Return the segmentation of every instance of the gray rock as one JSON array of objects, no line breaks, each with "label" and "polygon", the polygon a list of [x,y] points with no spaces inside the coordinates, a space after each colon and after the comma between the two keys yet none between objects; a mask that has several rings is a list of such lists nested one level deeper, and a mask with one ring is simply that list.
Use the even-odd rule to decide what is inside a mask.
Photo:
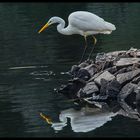
[{"label": "gray rock", "polygon": [[140,51],[138,52],[136,52],[136,56],[139,57],[140,57]]},{"label": "gray rock", "polygon": [[132,47],[125,53],[130,57],[135,57],[136,55],[136,51],[137,53],[138,49]]},{"label": "gray rock", "polygon": [[92,76],[97,72],[97,66],[94,65],[96,64],[91,64],[84,68],[85,69],[90,73],[91,77]]},{"label": "gray rock", "polygon": [[132,83],[129,83],[125,85],[121,90],[118,97],[119,101],[125,101],[125,100],[128,96],[129,95],[134,93],[135,88],[137,88],[137,85]]},{"label": "gray rock", "polygon": [[96,84],[94,83],[96,82],[89,82],[89,84],[88,82],[84,88],[83,89],[83,93],[84,91],[87,95],[95,93],[99,91],[99,90]]},{"label": "gray rock", "polygon": [[106,55],[103,51],[102,53],[97,53],[95,60],[96,60],[95,63],[103,61],[107,60],[106,59]]},{"label": "gray rock", "polygon": [[115,79],[113,80],[107,84],[106,91],[106,95],[108,95],[108,97],[113,99],[117,98],[118,95],[122,86],[121,85],[121,84]]},{"label": "gray rock", "polygon": [[109,56],[115,56],[113,57],[122,56],[126,54],[126,51],[113,51],[115,52],[110,52],[106,54],[107,58]]},{"label": "gray rock", "polygon": [[139,86],[135,89],[136,97],[136,107],[139,113],[140,113],[140,87]]},{"label": "gray rock", "polygon": [[96,78],[95,79],[94,81],[96,81],[94,82],[100,85],[101,85],[101,82],[100,82],[102,78],[108,81],[108,82],[116,78],[115,77],[115,76],[110,73],[111,72],[105,71]]},{"label": "gray rock", "polygon": [[74,77],[78,77],[78,78],[86,81],[90,79],[91,77],[90,73],[88,72],[89,71],[83,68],[82,68],[76,73],[78,74]]},{"label": "gray rock", "polygon": [[74,79],[69,81],[67,85],[62,85],[58,91],[60,93],[61,93],[69,98],[74,99],[72,98],[77,98],[77,92],[86,85],[86,82],[85,81],[81,79],[76,78]]},{"label": "gray rock", "polygon": [[114,72],[114,76],[115,76],[122,73],[128,72],[134,70],[132,67],[133,66],[128,66],[130,67],[124,67],[120,69],[115,73]]},{"label": "gray rock", "polygon": [[115,75],[113,74],[117,72],[117,67],[115,66],[105,69],[112,74]]},{"label": "gray rock", "polygon": [[103,73],[103,71],[101,71],[95,74],[95,75],[90,78],[88,82],[95,81],[93,80],[99,76],[99,75]]},{"label": "gray rock", "polygon": [[99,82],[101,82],[100,93],[101,96],[105,96],[106,94],[106,90],[108,83],[108,81],[104,79],[100,79],[102,80]]},{"label": "gray rock", "polygon": [[82,62],[82,63],[78,65],[78,67],[83,68],[87,67],[89,64],[86,62]]},{"label": "gray rock", "polygon": [[80,68],[79,66],[75,65],[74,64],[71,68],[70,73],[71,74],[72,74],[75,78]]},{"label": "gray rock", "polygon": [[117,61],[115,65],[118,67],[124,67],[132,65],[140,62],[140,58],[122,58],[118,61]]},{"label": "gray rock", "polygon": [[140,74],[140,69],[138,69],[133,71],[132,71],[120,74],[119,73],[116,77],[118,82],[123,85],[130,81],[136,76]]},{"label": "gray rock", "polygon": [[101,83],[100,94],[102,96],[109,95],[107,96],[111,99],[112,97],[112,99],[117,98],[117,96],[119,93],[121,88],[121,84],[117,81],[115,80],[117,79],[115,79],[110,82],[106,81],[105,79],[101,79]]},{"label": "gray rock", "polygon": [[132,80],[132,83],[137,84],[140,82],[140,76],[136,77]]}]

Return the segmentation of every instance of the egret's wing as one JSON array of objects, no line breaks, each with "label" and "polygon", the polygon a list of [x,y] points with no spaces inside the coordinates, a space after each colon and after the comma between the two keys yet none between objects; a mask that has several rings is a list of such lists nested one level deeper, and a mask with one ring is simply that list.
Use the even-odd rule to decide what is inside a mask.
[{"label": "egret's wing", "polygon": [[69,17],[69,21],[70,25],[80,30],[85,31],[100,31],[109,30],[113,29],[111,28],[112,24],[114,26],[113,24],[109,23],[110,24],[110,28],[108,25],[108,22],[104,21],[105,20],[101,18],[94,14],[88,12],[78,11],[80,12],[75,12],[70,15]]}]

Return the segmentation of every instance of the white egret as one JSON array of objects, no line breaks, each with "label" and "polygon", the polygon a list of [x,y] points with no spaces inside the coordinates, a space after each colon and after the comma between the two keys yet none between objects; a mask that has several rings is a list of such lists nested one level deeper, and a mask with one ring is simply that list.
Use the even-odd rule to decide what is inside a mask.
[{"label": "white egret", "polygon": [[[80,61],[81,62],[85,54],[87,47],[87,39],[86,41],[87,36],[92,35],[99,34],[109,34],[114,30],[116,29],[115,25],[114,25],[111,23],[105,21],[105,20],[94,14],[86,11],[78,11],[71,13],[68,18],[69,25],[65,28],[65,22],[62,18],[55,16],[49,19],[49,21],[40,29],[38,33],[40,33],[44,30],[49,26],[55,23],[58,23],[57,27],[57,31],[62,34],[66,35],[79,34],[82,36],[84,36],[85,42],[86,43],[85,48]],[[97,40],[93,35],[94,42],[94,46],[96,44]],[[93,49],[92,49],[89,55],[88,59],[89,59],[93,51]]]}]

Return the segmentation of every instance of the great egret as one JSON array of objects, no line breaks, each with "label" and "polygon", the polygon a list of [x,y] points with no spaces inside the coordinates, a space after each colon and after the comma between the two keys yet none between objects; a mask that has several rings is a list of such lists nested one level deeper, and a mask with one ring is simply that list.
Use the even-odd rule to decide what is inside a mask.
[{"label": "great egret", "polygon": [[[104,21],[105,20],[96,15],[92,13],[85,11],[77,11],[72,13],[71,13],[68,18],[69,23],[67,27],[65,29],[65,22],[62,18],[55,16],[49,19],[49,21],[40,29],[38,33],[40,33],[44,30],[49,26],[55,23],[58,23],[57,30],[60,33],[65,35],[80,34],[82,36],[84,36],[85,42],[85,48],[80,61],[81,62],[85,54],[87,47],[87,36],[101,33],[102,34],[109,34],[114,30],[116,29],[115,25],[114,25],[111,23]],[[96,44],[97,40],[93,35],[94,42],[94,46]],[[89,55],[88,59],[89,59],[93,51],[93,49],[92,49]]]}]

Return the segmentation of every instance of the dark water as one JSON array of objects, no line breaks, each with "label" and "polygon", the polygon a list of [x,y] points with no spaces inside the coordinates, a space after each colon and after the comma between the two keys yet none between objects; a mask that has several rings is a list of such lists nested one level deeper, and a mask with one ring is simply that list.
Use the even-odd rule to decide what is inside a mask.
[{"label": "dark water", "polygon": [[[72,111],[73,103],[65,102],[67,100],[61,95],[59,95],[54,92],[54,88],[59,88],[61,84],[65,83],[70,77],[60,74],[69,70],[73,64],[77,64],[80,59],[83,50],[84,40],[81,36],[77,35],[69,36],[65,36],[58,33],[54,25],[44,32],[40,34],[37,33],[41,26],[44,25],[51,16],[59,16],[67,21],[67,18],[70,13],[77,10],[86,10],[94,13],[100,16],[106,20],[116,25],[117,30],[110,35],[96,35],[98,41],[94,52],[93,57],[99,52],[105,52],[124,49],[128,49],[132,47],[140,48],[140,31],[140,4],[138,3],[0,3],[0,137],[77,137],[93,137],[110,136],[117,137],[121,136],[128,137],[138,137],[140,136],[139,132],[140,122],[130,118],[119,115],[114,116],[111,121],[109,121],[97,128],[93,126],[89,129],[83,128],[87,132],[76,132],[71,123],[69,118],[67,124],[62,130],[57,132],[40,117],[39,113],[42,112],[50,116],[55,122],[59,121],[59,114],[64,111],[68,112],[69,117]],[[95,116],[87,118],[89,121],[83,125],[87,127],[95,121],[91,119]],[[89,36],[89,46],[93,45]],[[82,129],[82,123],[78,129]],[[76,117],[80,120],[80,116]]]}]

